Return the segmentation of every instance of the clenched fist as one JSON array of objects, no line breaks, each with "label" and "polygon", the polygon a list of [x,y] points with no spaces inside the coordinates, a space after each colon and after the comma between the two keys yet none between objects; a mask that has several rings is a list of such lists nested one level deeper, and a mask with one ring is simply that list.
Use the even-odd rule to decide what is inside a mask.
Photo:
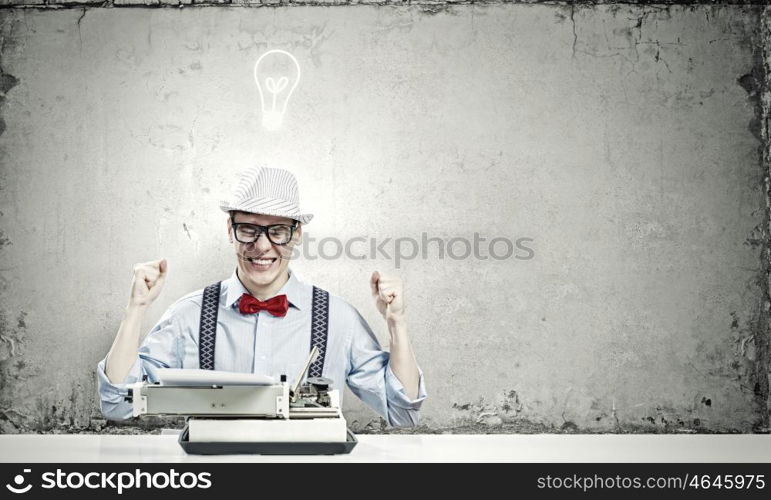
[{"label": "clenched fist", "polygon": [[167,263],[165,259],[154,261],[136,264],[133,269],[133,279],[129,303],[129,306],[148,306],[157,298],[163,286],[165,280],[167,269]]},{"label": "clenched fist", "polygon": [[388,321],[399,320],[403,319],[404,305],[403,288],[401,279],[396,276],[385,275],[375,271],[372,275],[370,281],[372,295],[378,310],[384,317]]}]

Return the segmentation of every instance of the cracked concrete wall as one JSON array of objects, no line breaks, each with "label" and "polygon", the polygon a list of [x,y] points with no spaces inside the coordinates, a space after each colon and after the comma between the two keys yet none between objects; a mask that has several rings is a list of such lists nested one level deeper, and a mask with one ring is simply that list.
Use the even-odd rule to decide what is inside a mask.
[{"label": "cracked concrete wall", "polygon": [[[0,428],[1,432],[105,430],[97,409],[94,367],[110,346],[126,300],[132,263],[166,256],[170,263],[169,280],[144,325],[146,331],[175,298],[228,275],[233,265],[217,203],[235,172],[261,160],[290,166],[299,176],[304,205],[317,216],[307,230],[317,237],[446,237],[532,237],[532,260],[421,259],[403,262],[411,336],[431,394],[423,410],[422,432],[744,432],[768,430],[769,219],[768,214],[768,26],[760,6],[454,5],[171,9],[117,8],[120,2],[102,2],[103,8],[3,9],[0,54],[0,231]],[[290,48],[303,65],[304,76],[283,131],[272,135],[260,129],[251,65],[267,47]],[[368,272],[393,269],[391,260],[303,260],[293,265],[301,276],[349,299],[388,343],[368,294]],[[356,431],[383,432],[382,423],[348,392],[345,411]]]}]

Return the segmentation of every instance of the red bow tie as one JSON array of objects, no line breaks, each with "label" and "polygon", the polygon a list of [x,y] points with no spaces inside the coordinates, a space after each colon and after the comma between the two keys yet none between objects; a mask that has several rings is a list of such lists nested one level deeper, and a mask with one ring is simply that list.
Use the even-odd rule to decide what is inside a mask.
[{"label": "red bow tie", "polygon": [[288,300],[286,295],[282,295],[276,296],[266,301],[261,301],[246,293],[245,293],[240,297],[239,310],[242,314],[250,314],[259,312],[261,310],[265,310],[274,316],[281,317],[285,316],[288,310]]}]

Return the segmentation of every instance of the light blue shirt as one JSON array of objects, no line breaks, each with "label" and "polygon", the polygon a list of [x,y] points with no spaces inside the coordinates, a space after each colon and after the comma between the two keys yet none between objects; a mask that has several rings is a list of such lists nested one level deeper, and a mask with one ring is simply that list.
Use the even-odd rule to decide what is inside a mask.
[{"label": "light blue shirt", "polygon": [[[235,273],[221,283],[215,352],[215,370],[243,372],[272,376],[277,380],[284,373],[291,385],[299,374],[310,351],[312,287],[300,281],[290,270],[288,281],[276,295],[286,294],[290,305],[285,317],[276,317],[265,311],[243,315],[238,311],[238,303],[242,293],[249,293]],[[332,389],[339,389],[342,398],[342,381],[346,382],[354,394],[394,426],[413,426],[418,424],[420,407],[426,396],[422,371],[420,377],[418,398],[409,400],[401,383],[391,370],[388,353],[382,350],[371,328],[355,308],[341,298],[330,293],[327,349],[322,375],[333,380]],[[128,392],[127,385],[142,380],[145,375],[150,383],[157,382],[153,368],[199,368],[199,325],[203,288],[183,297],[169,307],[143,341],[136,360],[123,383],[111,384],[105,373],[105,360],[100,361],[97,367],[101,411],[108,419],[126,419],[132,415],[132,405],[124,399]]]}]

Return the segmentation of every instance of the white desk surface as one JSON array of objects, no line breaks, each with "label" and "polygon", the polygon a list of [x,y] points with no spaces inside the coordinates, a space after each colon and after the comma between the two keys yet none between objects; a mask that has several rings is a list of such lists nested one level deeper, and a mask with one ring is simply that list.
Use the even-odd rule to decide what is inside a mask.
[{"label": "white desk surface", "polygon": [[218,462],[312,461],[327,462],[700,462],[771,462],[771,435],[553,435],[549,434],[527,435],[358,435],[359,443],[350,454],[331,456],[280,456],[234,455],[208,456],[186,455],[177,442],[176,435],[7,435],[0,435],[0,462],[32,463],[37,462]]}]

